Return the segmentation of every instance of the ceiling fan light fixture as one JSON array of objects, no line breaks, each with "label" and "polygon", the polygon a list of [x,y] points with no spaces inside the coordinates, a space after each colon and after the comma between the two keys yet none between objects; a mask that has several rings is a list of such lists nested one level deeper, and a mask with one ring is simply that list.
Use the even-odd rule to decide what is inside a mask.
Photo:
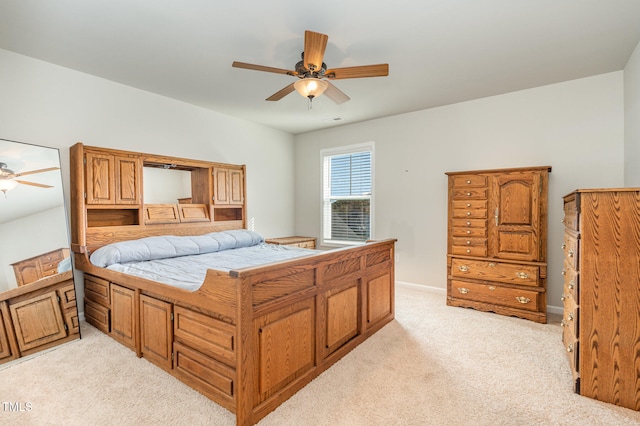
[{"label": "ceiling fan light fixture", "polygon": [[297,92],[302,96],[307,98],[312,99],[321,95],[328,87],[328,83],[326,81],[316,78],[310,77],[301,79],[300,79],[294,83],[294,87]]},{"label": "ceiling fan light fixture", "polygon": [[15,181],[10,179],[0,179],[0,191],[4,193],[6,199],[6,192],[11,190],[15,188],[18,184],[19,183]]}]

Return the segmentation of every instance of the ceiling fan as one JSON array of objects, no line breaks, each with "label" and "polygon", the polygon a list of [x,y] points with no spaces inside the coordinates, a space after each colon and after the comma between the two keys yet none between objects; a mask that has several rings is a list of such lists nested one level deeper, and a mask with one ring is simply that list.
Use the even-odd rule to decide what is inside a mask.
[{"label": "ceiling fan", "polygon": [[27,185],[45,188],[52,188],[52,186],[43,184],[14,179],[15,178],[33,174],[41,173],[59,169],[58,167],[54,167],[16,173],[13,170],[9,169],[7,163],[0,162],[0,191],[4,192],[6,198],[6,191],[13,189],[19,184]]},{"label": "ceiling fan", "polygon": [[304,40],[304,50],[301,55],[303,59],[295,65],[295,70],[288,70],[234,61],[232,67],[290,75],[297,77],[297,81],[283,88],[266,99],[268,101],[277,101],[295,90],[311,102],[313,98],[325,93],[328,98],[338,104],[347,102],[350,98],[328,80],[355,78],[388,76],[389,64],[383,64],[347,67],[328,69],[323,59],[328,39],[327,35],[306,30]]}]

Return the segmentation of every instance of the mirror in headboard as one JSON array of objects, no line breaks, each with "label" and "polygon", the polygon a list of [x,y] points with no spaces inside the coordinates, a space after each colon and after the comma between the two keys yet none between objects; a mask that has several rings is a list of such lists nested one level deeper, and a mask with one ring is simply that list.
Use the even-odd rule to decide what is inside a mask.
[{"label": "mirror in headboard", "polygon": [[69,245],[69,236],[60,168],[60,158],[58,149],[0,139],[0,262],[0,364],[38,352],[80,337],[73,273]]}]

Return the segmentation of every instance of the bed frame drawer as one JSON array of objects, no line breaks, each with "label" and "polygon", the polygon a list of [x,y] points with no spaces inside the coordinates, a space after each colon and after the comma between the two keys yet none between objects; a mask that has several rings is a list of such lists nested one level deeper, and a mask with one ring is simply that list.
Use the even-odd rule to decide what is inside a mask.
[{"label": "bed frame drawer", "polygon": [[102,305],[98,304],[87,298],[85,298],[85,318],[88,323],[105,333],[110,333],[110,310]]},{"label": "bed frame drawer", "polygon": [[235,370],[188,347],[177,342],[174,342],[174,374],[186,383],[198,390],[230,410],[235,412],[235,384],[236,374]]},{"label": "bed frame drawer", "polygon": [[236,356],[235,349],[235,327],[224,322],[179,306],[174,306],[174,339],[191,347],[204,354],[215,358],[231,366],[235,365]]},{"label": "bed frame drawer", "polygon": [[91,301],[106,307],[110,307],[110,301],[109,282],[105,280],[91,275],[85,274],[84,279],[85,294],[85,298],[91,300]]}]

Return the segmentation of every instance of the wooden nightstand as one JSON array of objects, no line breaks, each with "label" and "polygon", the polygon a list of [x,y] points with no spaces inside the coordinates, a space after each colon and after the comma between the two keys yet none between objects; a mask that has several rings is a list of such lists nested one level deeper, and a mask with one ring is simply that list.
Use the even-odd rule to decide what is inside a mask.
[{"label": "wooden nightstand", "polygon": [[284,245],[303,248],[315,249],[316,245],[316,238],[310,237],[292,236],[294,237],[270,238],[265,240],[265,242],[271,244]]}]

